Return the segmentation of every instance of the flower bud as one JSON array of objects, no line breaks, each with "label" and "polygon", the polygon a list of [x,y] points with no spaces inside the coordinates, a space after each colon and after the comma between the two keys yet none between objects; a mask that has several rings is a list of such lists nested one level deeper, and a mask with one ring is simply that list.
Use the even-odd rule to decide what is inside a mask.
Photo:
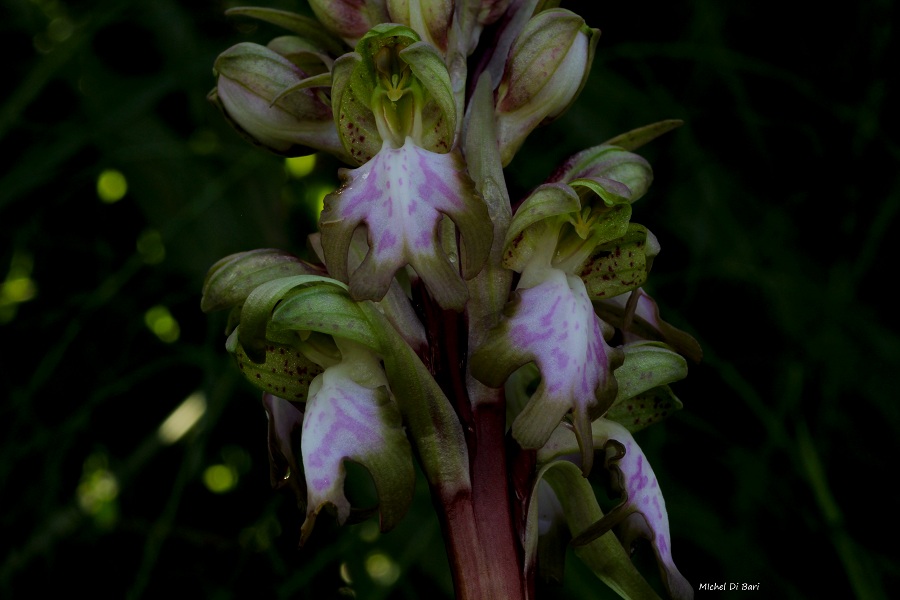
[{"label": "flower bud", "polygon": [[496,114],[498,129],[498,142],[504,167],[509,163],[530,132],[538,126],[556,119],[572,104],[583,87],[590,70],[600,30],[588,28],[581,17],[563,9],[545,10],[531,18],[513,44],[508,57],[504,74],[497,92]]},{"label": "flower bud", "polygon": [[490,25],[497,21],[507,10],[512,0],[480,0],[477,18],[477,23],[482,26]]},{"label": "flower bud", "polygon": [[448,33],[453,16],[454,6],[453,0],[386,0],[391,20],[408,26],[417,32],[421,37],[445,54],[448,46]]},{"label": "flower bud", "polygon": [[330,31],[343,39],[352,46],[373,27],[378,24],[392,21],[385,5],[385,0],[310,0],[309,4],[319,21]]},{"label": "flower bud", "polygon": [[209,94],[210,101],[219,106],[229,123],[251,142],[278,154],[295,156],[323,150],[346,160],[346,155],[335,128],[329,100],[321,91],[309,88],[297,89],[298,85],[308,79],[308,74],[287,58],[264,46],[245,42],[236,45],[222,53],[216,60],[217,87]]}]

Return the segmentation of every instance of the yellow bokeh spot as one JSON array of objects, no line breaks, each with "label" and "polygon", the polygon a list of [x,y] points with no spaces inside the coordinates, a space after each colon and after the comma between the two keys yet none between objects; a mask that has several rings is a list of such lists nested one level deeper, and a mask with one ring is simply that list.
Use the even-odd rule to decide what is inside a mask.
[{"label": "yellow bokeh spot", "polygon": [[381,552],[374,552],[367,557],[365,561],[365,568],[372,580],[381,585],[386,586],[390,586],[398,580],[400,575],[400,568],[398,564],[387,555]]},{"label": "yellow bokeh spot", "polygon": [[77,488],[76,494],[79,506],[86,513],[92,516],[95,521],[102,526],[111,525],[117,517],[118,511],[116,500],[119,492],[118,482],[114,474],[109,470],[107,456],[102,453],[95,453],[88,457],[84,463],[82,476]]},{"label": "yellow bokeh spot", "polygon": [[36,292],[36,287],[33,281],[29,278],[21,278],[10,279],[3,283],[3,290],[0,294],[0,304],[25,302],[33,298]]},{"label": "yellow bokeh spot", "polygon": [[30,276],[32,269],[32,260],[30,256],[17,251],[13,256],[9,271],[4,281],[0,282],[0,324],[7,323],[14,318],[18,304],[28,301],[35,297],[37,293],[37,286]]},{"label": "yellow bokeh spot", "polygon": [[158,264],[164,260],[166,253],[162,238],[160,232],[154,229],[148,229],[141,234],[136,243],[136,249],[146,264]]},{"label": "yellow bokeh spot", "polygon": [[359,538],[365,542],[371,543],[377,540],[380,535],[379,526],[374,521],[368,520],[359,525]]},{"label": "yellow bokeh spot", "polygon": [[285,158],[285,167],[289,175],[294,178],[300,179],[310,174],[314,169],[316,162],[316,156],[313,154],[308,156]]},{"label": "yellow bokeh spot", "polygon": [[199,421],[207,410],[207,402],[205,393],[198,390],[186,397],[179,405],[161,424],[158,430],[158,438],[163,444],[168,445],[175,443],[191,430]]},{"label": "yellow bokeh spot", "polygon": [[119,171],[112,169],[103,170],[97,180],[97,192],[99,197],[102,202],[110,204],[119,201],[126,195],[128,186],[125,176]]},{"label": "yellow bokeh spot", "polygon": [[216,464],[208,467],[204,470],[202,478],[205,485],[209,490],[215,493],[224,493],[234,488],[237,485],[238,475],[234,468],[223,464]]},{"label": "yellow bokeh spot", "polygon": [[349,566],[346,562],[342,562],[339,567],[339,573],[340,577],[344,583],[349,585],[353,583],[351,575]]},{"label": "yellow bokeh spot", "polygon": [[180,328],[177,322],[166,307],[159,305],[151,308],[145,313],[145,324],[160,340],[167,343],[176,342],[180,335]]}]

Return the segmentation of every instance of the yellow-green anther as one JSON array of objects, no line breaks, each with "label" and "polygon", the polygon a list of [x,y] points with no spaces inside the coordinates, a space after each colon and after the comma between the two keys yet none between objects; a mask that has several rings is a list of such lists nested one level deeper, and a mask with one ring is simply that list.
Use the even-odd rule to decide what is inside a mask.
[{"label": "yellow-green anther", "polygon": [[397,46],[390,47],[386,46],[378,50],[374,57],[374,63],[379,76],[379,82],[389,98],[393,102],[399,101],[408,90],[411,74],[409,66],[399,59]]},{"label": "yellow-green anther", "polygon": [[583,208],[582,212],[577,212],[567,217],[567,221],[572,224],[577,234],[581,239],[586,240],[591,233],[591,229],[597,218],[596,214],[591,216],[592,208],[589,206]]}]

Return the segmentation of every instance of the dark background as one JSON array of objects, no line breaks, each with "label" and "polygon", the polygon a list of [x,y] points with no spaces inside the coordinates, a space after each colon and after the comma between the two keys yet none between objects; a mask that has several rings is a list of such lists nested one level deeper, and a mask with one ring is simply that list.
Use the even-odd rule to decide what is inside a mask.
[{"label": "dark background", "polygon": [[[234,134],[207,100],[215,55],[240,40],[266,41],[282,32],[264,25],[251,30],[223,17],[227,2],[3,0],[0,33],[4,60],[0,97],[0,437],[0,597],[29,598],[48,593],[87,593],[96,598],[156,598],[178,593],[205,598],[331,598],[342,587],[341,564],[359,598],[440,598],[452,595],[440,534],[425,488],[399,529],[380,537],[369,522],[337,529],[322,517],[308,546],[296,549],[301,517],[288,493],[269,489],[265,417],[255,392],[237,376],[223,346],[224,315],[202,315],[198,296],[206,268],[228,253],[265,246],[301,253],[314,219],[312,199],[334,184],[337,163],[321,156],[313,173],[302,179],[286,176],[283,160],[252,148]],[[567,155],[635,127],[666,118],[684,118],[685,126],[641,150],[655,167],[655,183],[632,217],[654,231],[663,247],[647,286],[669,321],[695,334],[706,357],[674,388],[686,407],[668,421],[636,435],[660,478],[670,516],[675,562],[691,583],[761,584],[755,598],[884,598],[898,583],[895,470],[900,352],[893,283],[900,187],[896,42],[897,11],[890,1],[859,3],[828,13],[819,2],[563,3],[603,31],[589,84],[569,114],[533,135],[507,171],[511,193],[521,197]],[[202,391],[207,409],[197,427],[172,446],[159,442],[158,426],[186,397]],[[570,555],[566,586],[544,595],[555,598],[603,598],[610,594]],[[112,205],[98,200],[97,179],[106,168],[123,173],[129,189]],[[179,326],[164,342],[146,323],[163,306]],[[233,486],[215,494],[204,481],[214,472],[230,474]],[[306,9],[303,2],[260,3],[290,9]],[[732,597],[734,592],[698,592],[698,597]]]}]

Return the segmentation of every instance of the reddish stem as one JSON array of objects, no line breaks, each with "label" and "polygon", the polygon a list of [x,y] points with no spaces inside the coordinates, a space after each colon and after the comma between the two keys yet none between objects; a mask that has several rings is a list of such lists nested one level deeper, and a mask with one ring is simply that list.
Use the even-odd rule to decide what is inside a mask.
[{"label": "reddish stem", "polygon": [[496,393],[496,401],[480,403],[473,408],[465,386],[467,328],[461,315],[452,311],[444,311],[433,302],[419,281],[412,285],[414,304],[425,325],[429,352],[423,359],[436,380],[453,404],[464,428],[468,447],[472,488],[471,494],[460,494],[450,497],[435,488],[433,493],[444,532],[457,598],[461,600],[517,600],[525,597],[521,547],[513,516],[514,512],[510,497],[505,443],[506,423],[505,404],[502,392]]},{"label": "reddish stem", "polygon": [[500,594],[494,598],[524,598],[522,558],[518,536],[514,525],[512,506],[510,502],[505,444],[506,415],[503,401],[495,403],[477,405],[474,410],[475,448],[470,447],[470,455],[474,510],[480,541],[492,566],[492,576],[497,582]]}]

